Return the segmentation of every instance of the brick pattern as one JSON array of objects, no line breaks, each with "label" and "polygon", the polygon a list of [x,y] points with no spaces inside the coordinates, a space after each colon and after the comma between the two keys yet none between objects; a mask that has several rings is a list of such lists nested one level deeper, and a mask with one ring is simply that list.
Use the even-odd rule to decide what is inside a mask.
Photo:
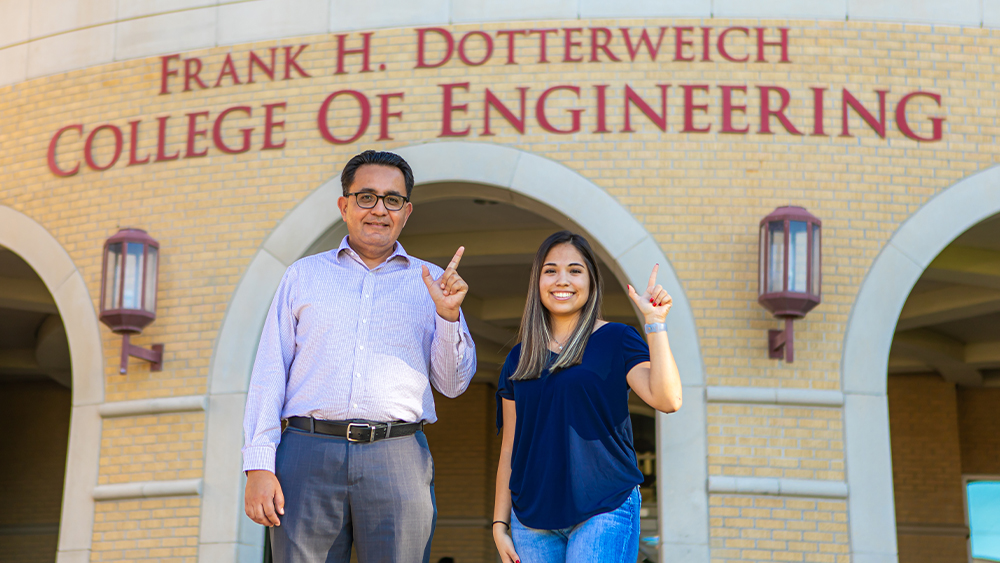
[{"label": "brick pattern", "polygon": [[[651,61],[643,54],[633,63],[536,64],[536,41],[519,42],[519,65],[507,65],[500,54],[482,66],[449,65],[433,70],[414,70],[414,34],[410,28],[377,30],[372,41],[377,60],[389,65],[385,72],[358,73],[358,57],[348,59],[349,74],[334,75],[336,40],[328,35],[196,51],[212,79],[230,51],[243,74],[248,50],[309,43],[299,61],[314,77],[244,85],[159,95],[159,58],[124,61],[0,87],[0,202],[36,219],[61,243],[82,273],[97,309],[102,243],[120,226],[146,228],[162,244],[158,318],[134,344],[166,344],[165,370],[152,374],[144,362],[131,361],[128,376],[116,374],[121,339],[104,329],[106,401],[205,394],[212,351],[226,307],[249,262],[280,219],[361,148],[394,148],[435,139],[441,132],[440,83],[470,81],[473,86],[456,101],[469,104],[467,113],[456,112],[456,128],[474,127],[468,139],[514,147],[560,162],[596,183],[628,208],[665,249],[693,307],[708,384],[837,389],[841,344],[851,304],[870,265],[898,225],[940,190],[998,161],[996,70],[1000,32],[991,29],[865,22],[772,22],[768,26],[790,26],[790,64]],[[789,365],[766,358],[766,330],[780,325],[756,304],[757,221],[775,207],[792,202],[807,207],[824,220],[823,304],[796,325],[796,362]],[[226,126],[225,142],[237,146],[240,127],[254,126],[251,152],[228,156],[213,148],[206,157],[128,166],[128,138],[121,162],[103,174],[85,169],[71,178],[54,178],[44,157],[52,134],[63,125],[84,123],[88,133],[101,123],[114,123],[128,132],[128,121],[141,119],[139,156],[155,155],[156,117],[172,115],[166,130],[167,154],[184,150],[188,112],[210,111],[209,120],[233,105],[250,105],[254,114]],[[727,433],[727,423],[714,421],[712,472],[841,478],[843,472],[838,419],[821,408],[802,415],[730,415],[719,408],[712,417],[755,417],[747,436]],[[793,96],[788,116],[806,128],[813,85],[828,85],[824,121],[829,137],[797,136],[780,131],[772,136],[679,133],[683,106],[679,83],[709,83],[708,112],[697,119],[719,129],[718,84],[747,84],[747,121],[755,128],[755,85],[779,84]],[[174,451],[164,416],[106,422],[101,464],[101,482],[201,475],[202,423],[181,417],[191,449]],[[839,87],[849,88],[868,108],[878,107],[874,89],[890,89],[890,104],[903,92],[926,88],[942,94],[948,117],[944,141],[921,145],[894,132],[881,140],[854,115],[850,118],[855,137],[839,137]],[[353,88],[369,94],[405,91],[405,118],[392,124],[393,141],[377,141],[377,116],[359,143],[330,146],[316,132],[316,110],[330,91]],[[515,101],[514,85],[530,87],[529,105],[543,89],[556,84],[579,84],[581,97],[552,96],[548,112],[555,127],[569,124],[568,108],[584,108],[580,134],[545,134],[530,115],[522,136],[494,113],[494,136],[479,136],[483,117],[482,89],[489,86],[508,106]],[[447,26],[453,32],[571,26],[758,26],[759,20],[622,20],[610,20]],[[675,84],[668,97],[669,131],[664,134],[634,110],[635,133],[622,133],[622,93],[626,82],[655,107],[659,82]],[[263,103],[286,102],[283,151],[262,151]],[[607,122],[614,132],[595,134],[595,84],[608,84]],[[794,436],[773,420],[812,418],[830,435]],[[71,133],[60,144],[61,162],[78,159],[85,140]],[[102,560],[140,558],[137,546],[115,548],[100,540]],[[346,104],[331,111],[338,136],[350,133]],[[97,162],[109,162],[112,141],[108,134],[95,140]],[[159,530],[179,538],[188,525],[167,517]],[[127,523],[152,539],[142,520],[152,514],[140,510]],[[464,463],[441,453],[438,466]],[[748,46],[734,33],[733,51]]]},{"label": "brick pattern", "polygon": [[[3,407],[0,411],[0,426],[6,430],[0,434],[0,482],[4,483],[7,509],[0,514],[0,560],[21,563],[54,560],[57,546],[57,534],[42,534],[44,527],[58,525],[60,518],[70,418],[71,394],[69,390],[51,381],[26,381],[0,383],[0,395],[3,399]],[[1,533],[12,528],[21,530],[16,536]]]},{"label": "brick pattern", "polygon": [[776,561],[830,563],[850,563],[848,544],[847,503],[842,501],[733,495],[712,495],[709,500],[711,556],[712,563],[726,563],[732,561]]},{"label": "brick pattern", "polygon": [[[888,390],[892,446],[893,480],[897,524],[935,525],[940,524],[960,525],[965,524],[962,479],[962,462],[959,435],[959,415],[955,386],[936,375],[901,375],[889,377]],[[911,531],[897,536],[900,563],[944,563],[966,559],[968,555],[965,539],[960,537],[915,533]]]},{"label": "brick pattern", "polygon": [[969,561],[969,550],[967,540],[963,537],[905,534],[899,534],[898,539],[898,559],[900,563],[944,563]]},{"label": "brick pattern", "polygon": [[488,524],[492,519],[496,465],[491,463],[493,450],[499,450],[499,440],[494,431],[494,387],[484,383],[473,383],[465,393],[456,399],[449,399],[435,392],[435,401],[439,418],[438,422],[424,428],[435,462],[435,490],[439,520],[432,547],[431,560],[436,561],[443,557],[453,557],[457,563],[468,563],[492,560],[495,548]]},{"label": "brick pattern", "polygon": [[842,417],[840,409],[793,407],[710,404],[707,409],[708,419],[708,452],[709,474],[730,476],[841,480],[845,479]]},{"label": "brick pattern", "polygon": [[1000,403],[1000,389],[968,388],[961,388],[957,390],[959,427],[961,443],[962,474],[993,475],[1000,476],[1000,411],[997,407]]},{"label": "brick pattern", "polygon": [[48,535],[32,534],[17,536],[7,536],[3,538],[3,560],[7,563],[50,563],[55,560],[58,544],[57,534]]},{"label": "brick pattern", "polygon": [[936,375],[889,376],[888,390],[892,447],[893,474],[897,521],[905,523],[964,523],[963,495],[961,477],[961,458],[955,387]]},{"label": "brick pattern", "polygon": [[196,563],[199,522],[200,499],[193,497],[134,500],[115,502],[100,502],[96,503],[91,562],[110,561],[144,561],[169,563]]},{"label": "brick pattern", "polygon": [[171,413],[152,416],[126,417],[105,419],[102,426],[102,440],[98,484],[112,484],[159,480],[192,479],[201,477],[203,469],[204,413]]}]

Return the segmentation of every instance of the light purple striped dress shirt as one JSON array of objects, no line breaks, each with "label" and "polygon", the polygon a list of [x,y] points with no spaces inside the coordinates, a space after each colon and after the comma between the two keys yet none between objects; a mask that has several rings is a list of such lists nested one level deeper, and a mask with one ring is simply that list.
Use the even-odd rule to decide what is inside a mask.
[{"label": "light purple striped dress shirt", "polygon": [[251,378],[244,419],[245,443],[243,450],[243,471],[259,469],[274,471],[275,451],[281,437],[281,420],[295,415],[329,420],[416,421],[436,422],[431,384],[448,398],[464,393],[474,375],[476,363],[475,348],[463,315],[454,323],[441,319],[422,279],[421,265],[427,265],[435,280],[443,270],[433,264],[408,256],[400,243],[386,261],[370,270],[348,245],[346,236],[338,249],[298,260],[287,269],[278,287],[264,325]]}]

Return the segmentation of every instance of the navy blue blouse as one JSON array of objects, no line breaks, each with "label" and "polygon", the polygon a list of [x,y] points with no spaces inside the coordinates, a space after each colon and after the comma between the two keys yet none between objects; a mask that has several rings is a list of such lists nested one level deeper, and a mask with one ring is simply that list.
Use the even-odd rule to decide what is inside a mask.
[{"label": "navy blue blouse", "polygon": [[511,462],[510,488],[514,513],[525,526],[538,529],[559,529],[573,526],[595,515],[612,511],[620,507],[643,478],[637,467],[628,402],[627,374],[636,365],[649,360],[649,346],[633,327],[609,322],[596,330],[589,339],[581,364],[551,374],[546,369],[538,379],[512,381],[508,379],[516,370],[520,355],[520,343],[508,355],[501,372],[497,394],[497,431],[503,426],[502,399],[514,400],[517,415]]}]

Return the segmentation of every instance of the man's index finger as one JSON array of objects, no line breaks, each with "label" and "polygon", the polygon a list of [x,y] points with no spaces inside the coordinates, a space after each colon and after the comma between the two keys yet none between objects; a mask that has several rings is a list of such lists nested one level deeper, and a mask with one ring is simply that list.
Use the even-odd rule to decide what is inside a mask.
[{"label": "man's index finger", "polygon": [[460,246],[446,269],[456,270],[462,257],[464,253],[464,246]]}]

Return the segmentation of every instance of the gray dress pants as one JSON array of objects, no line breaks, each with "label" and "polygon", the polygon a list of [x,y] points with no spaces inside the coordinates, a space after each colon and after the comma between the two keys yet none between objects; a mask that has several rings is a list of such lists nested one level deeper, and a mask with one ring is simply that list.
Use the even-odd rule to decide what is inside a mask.
[{"label": "gray dress pants", "polygon": [[423,431],[410,436],[367,443],[350,443],[345,438],[309,433],[288,427],[283,433],[276,455],[276,474],[285,498],[285,514],[280,517],[281,526],[270,528],[273,562],[278,563],[349,563],[352,545],[357,549],[358,563],[429,563],[430,546],[437,514],[434,493],[432,459]]}]

